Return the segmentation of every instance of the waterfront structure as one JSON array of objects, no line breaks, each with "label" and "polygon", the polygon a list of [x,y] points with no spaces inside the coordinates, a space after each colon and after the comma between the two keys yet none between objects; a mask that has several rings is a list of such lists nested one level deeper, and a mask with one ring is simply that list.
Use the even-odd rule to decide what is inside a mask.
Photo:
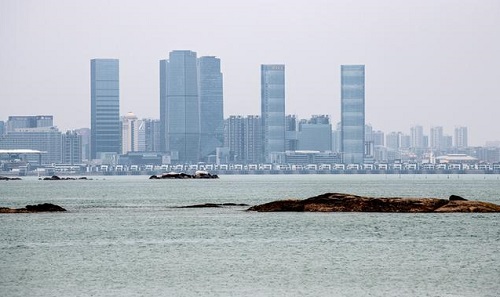
[{"label": "waterfront structure", "polygon": [[[13,150],[21,149],[24,150],[35,150],[42,151],[41,158],[41,163],[44,164],[61,163],[62,159],[61,150],[62,146],[61,139],[61,133],[57,128],[53,127],[25,128],[16,128],[15,131],[10,132],[0,139],[0,149]],[[38,156],[34,155],[29,155],[27,161],[29,162],[38,164],[40,161]]]},{"label": "waterfront structure", "polygon": [[362,164],[364,161],[365,147],[365,84],[365,65],[341,65],[341,151],[344,163],[351,163]]},{"label": "waterfront structure", "polygon": [[197,71],[197,56],[195,52],[184,50],[171,51],[168,59],[160,61],[160,102],[161,140],[162,150],[170,152],[171,160],[175,162],[196,162],[199,160],[200,144],[200,124]]},{"label": "waterfront structure", "polygon": [[460,127],[456,127],[454,131],[454,146],[457,148],[464,148],[468,147],[468,131],[467,127],[462,126]]},{"label": "waterfront structure", "polygon": [[71,165],[80,164],[82,163],[82,136],[75,131],[68,131],[62,134],[62,138],[61,143],[62,143],[61,160],[62,163]]},{"label": "waterfront structure", "polygon": [[263,135],[263,154],[266,162],[270,162],[272,153],[279,153],[285,151],[285,65],[279,64],[274,64],[270,65],[261,65],[261,112]]},{"label": "waterfront structure", "polygon": [[200,159],[207,162],[209,156],[215,156],[216,148],[222,146],[224,141],[224,127],[223,104],[223,76],[220,68],[220,59],[213,56],[207,56],[198,58],[198,83],[199,87],[198,92],[199,98],[200,120]]},{"label": "waterfront structure", "polygon": [[121,127],[119,111],[119,60],[115,59],[92,59],[91,62],[91,159],[100,159],[104,155],[108,155],[111,153],[117,154],[121,153]]}]

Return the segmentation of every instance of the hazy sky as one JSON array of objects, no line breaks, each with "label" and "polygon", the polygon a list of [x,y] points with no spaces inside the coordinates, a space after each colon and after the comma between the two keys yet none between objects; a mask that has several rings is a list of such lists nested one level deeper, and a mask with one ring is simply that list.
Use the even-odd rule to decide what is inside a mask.
[{"label": "hazy sky", "polygon": [[366,64],[366,121],[378,130],[409,132],[411,125],[422,124],[427,135],[431,126],[443,126],[446,134],[452,135],[455,126],[468,126],[470,145],[482,145],[489,140],[500,140],[500,94],[500,0],[489,0],[351,1],[347,0],[271,1],[200,0],[126,1],[0,0],[0,120],[6,120],[9,115],[54,114],[56,126],[63,130],[90,126],[90,58],[118,58],[120,62],[120,85],[121,115],[131,110],[140,118],[159,118],[159,60],[167,58],[170,51],[184,49],[194,50],[199,56],[210,55],[220,57],[224,76],[224,116],[260,114],[260,64],[282,63],[286,65],[286,112],[306,119],[314,114],[329,114],[334,124],[340,120],[340,64]]}]

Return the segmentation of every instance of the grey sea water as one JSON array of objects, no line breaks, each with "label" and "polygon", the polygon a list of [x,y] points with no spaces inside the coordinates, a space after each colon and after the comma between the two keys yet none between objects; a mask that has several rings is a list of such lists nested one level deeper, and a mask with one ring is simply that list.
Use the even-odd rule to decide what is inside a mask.
[{"label": "grey sea water", "polygon": [[305,198],[327,192],[339,192],[373,196],[430,197],[446,198],[453,193],[467,198],[500,203],[500,181],[497,175],[263,175],[224,176],[217,180],[148,180],[146,176],[96,177],[92,180],[62,181],[40,181],[35,178],[0,183],[0,206],[22,207],[28,204],[51,202],[69,209],[67,213],[0,214],[0,296],[498,296],[500,289],[500,214],[394,214],[372,213],[262,213],[246,212],[244,207],[185,209],[174,207],[202,203],[245,203],[251,205],[286,198]]}]

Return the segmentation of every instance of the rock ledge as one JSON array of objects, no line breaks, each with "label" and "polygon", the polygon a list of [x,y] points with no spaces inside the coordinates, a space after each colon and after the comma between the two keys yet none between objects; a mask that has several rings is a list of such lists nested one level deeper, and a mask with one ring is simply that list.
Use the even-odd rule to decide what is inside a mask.
[{"label": "rock ledge", "polygon": [[14,208],[0,207],[0,213],[29,213],[48,212],[60,212],[65,211],[67,210],[57,205],[49,203],[43,203],[45,204],[29,205],[28,205],[24,208]]},{"label": "rock ledge", "polygon": [[480,213],[493,212],[500,212],[500,206],[492,203],[477,201],[469,201],[453,194],[450,200],[435,198],[382,198],[366,197],[348,194],[336,193],[326,193],[321,195],[302,200],[289,199],[287,200],[280,200],[250,207],[248,211],[269,212],[281,212],[285,211],[294,212],[387,212],[410,213],[431,213],[476,212]]}]

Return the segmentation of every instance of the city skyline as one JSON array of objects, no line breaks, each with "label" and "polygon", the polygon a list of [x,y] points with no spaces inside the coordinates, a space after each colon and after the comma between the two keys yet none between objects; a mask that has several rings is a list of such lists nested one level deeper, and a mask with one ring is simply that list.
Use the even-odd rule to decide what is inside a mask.
[{"label": "city skyline", "polygon": [[[258,1],[232,3],[228,1],[185,3],[173,0],[168,3],[152,0],[138,6],[133,1],[88,2],[69,4],[63,1],[31,2],[6,0],[0,3],[0,17],[4,25],[0,27],[0,81],[1,119],[5,120],[10,115],[37,114],[54,114],[61,130],[90,127],[90,118],[88,60],[95,58],[116,58],[120,60],[120,116],[130,111],[142,118],[159,118],[158,60],[165,57],[171,50],[190,49],[202,56],[214,54],[223,61],[221,71],[224,75],[224,118],[234,115],[258,115],[260,107],[259,65],[271,63],[285,64],[287,68],[286,94],[287,104],[286,114],[297,114],[301,119],[316,114],[329,114],[333,125],[340,121],[340,75],[336,69],[343,64],[366,64],[366,122],[388,133],[395,131],[408,132],[411,126],[419,124],[427,131],[434,126],[443,126],[445,134],[452,135],[455,127],[469,127],[469,145],[480,146],[499,139],[495,112],[498,106],[498,78],[495,72],[500,66],[500,19],[500,3],[496,1],[420,1],[416,3],[406,3],[359,1],[314,1],[310,3],[295,1],[266,3],[266,11],[261,9],[263,3]],[[177,12],[166,19],[164,12],[173,9]],[[100,8],[98,13],[94,10],[97,3]]]}]

